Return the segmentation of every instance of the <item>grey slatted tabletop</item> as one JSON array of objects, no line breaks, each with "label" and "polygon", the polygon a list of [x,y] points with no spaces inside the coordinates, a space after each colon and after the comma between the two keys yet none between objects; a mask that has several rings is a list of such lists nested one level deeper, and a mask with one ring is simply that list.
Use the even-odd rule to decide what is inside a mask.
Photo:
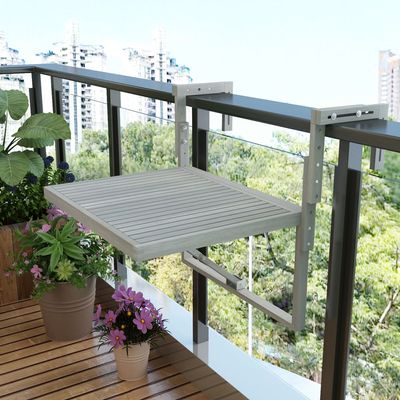
[{"label": "grey slatted tabletop", "polygon": [[299,225],[300,221],[301,208],[289,202],[268,195],[195,168],[187,167],[154,171],[122,176],[45,187],[45,198],[99,234],[120,250],[137,261],[141,261],[169,254],[197,248],[287,227]]}]

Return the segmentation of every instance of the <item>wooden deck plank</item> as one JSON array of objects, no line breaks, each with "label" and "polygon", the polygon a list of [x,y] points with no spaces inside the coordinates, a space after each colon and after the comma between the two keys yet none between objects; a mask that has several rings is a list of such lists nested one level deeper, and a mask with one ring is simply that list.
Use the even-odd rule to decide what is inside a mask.
[{"label": "wooden deck plank", "polygon": [[37,301],[32,299],[24,299],[19,301],[10,303],[5,303],[7,304],[0,305],[0,314],[4,312],[6,312],[32,306],[37,304]]},{"label": "wooden deck plank", "polygon": [[[2,307],[3,313],[0,321],[3,325],[0,336],[0,399],[17,400],[31,399],[58,400],[76,399],[89,400],[114,399],[181,399],[204,400],[208,398],[201,390],[203,385],[210,387],[219,387],[231,390],[230,386],[183,346],[168,335],[151,349],[147,376],[139,381],[132,382],[122,381],[118,377],[113,353],[105,346],[98,348],[98,334],[92,333],[89,337],[71,342],[53,342],[47,338],[38,306],[32,301],[17,302],[15,307],[11,304]],[[100,289],[97,298],[107,300],[112,292],[107,286],[104,291]],[[35,319],[26,321],[25,318],[35,315]]]}]

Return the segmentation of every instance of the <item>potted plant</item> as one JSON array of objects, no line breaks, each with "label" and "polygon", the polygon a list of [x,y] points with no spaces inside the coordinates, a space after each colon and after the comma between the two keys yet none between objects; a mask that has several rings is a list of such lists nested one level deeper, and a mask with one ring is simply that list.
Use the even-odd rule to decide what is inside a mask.
[{"label": "potted plant", "polygon": [[20,242],[20,249],[16,262],[10,269],[18,274],[28,272],[32,273],[34,284],[33,297],[38,299],[41,309],[48,337],[53,340],[59,341],[79,339],[89,334],[92,329],[92,316],[94,305],[96,275],[105,278],[113,278],[114,274],[110,266],[110,261],[113,251],[110,245],[74,219],[56,208],[50,208],[46,218],[27,223],[22,231],[18,230],[17,235]]},{"label": "potted plant", "polygon": [[122,380],[132,381],[140,379],[146,376],[150,347],[153,342],[167,333],[163,316],[160,312],[149,300],[144,298],[142,292],[136,292],[130,287],[126,289],[124,285],[120,285],[112,296],[116,303],[116,307],[112,310],[108,310],[102,318],[102,307],[98,304],[96,312],[93,318],[96,325],[95,329],[101,333],[100,339],[100,345],[109,345],[113,349],[117,367],[118,375]]},{"label": "potted plant", "polygon": [[[62,116],[50,113],[44,113],[33,115],[25,120],[18,130],[14,134],[9,133],[10,120],[23,120],[28,107],[28,98],[23,92],[15,90],[0,91],[0,271],[9,267],[13,263],[12,254],[18,245],[15,235],[16,224],[33,219],[39,218],[43,215],[48,204],[43,195],[43,185],[65,182],[74,179],[65,164],[61,164],[57,171],[53,171],[50,165],[53,161],[52,157],[43,158],[32,149],[52,145],[55,139],[70,139],[70,129]],[[24,298],[31,289],[29,280],[17,283],[14,277],[6,282],[0,278],[0,304]],[[21,276],[18,280],[22,280]]]}]

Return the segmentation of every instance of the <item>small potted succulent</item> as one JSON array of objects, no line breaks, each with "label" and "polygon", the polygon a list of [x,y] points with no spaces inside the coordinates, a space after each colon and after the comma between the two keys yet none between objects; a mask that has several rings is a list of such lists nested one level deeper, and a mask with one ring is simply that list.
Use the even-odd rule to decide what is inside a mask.
[{"label": "small potted succulent", "polygon": [[27,223],[23,230],[16,231],[20,244],[20,250],[13,265],[10,270],[20,274],[27,272],[32,273],[34,285],[33,297],[38,299],[41,309],[48,337],[53,340],[59,341],[79,339],[89,334],[92,329],[92,316],[94,305],[96,275],[105,278],[113,278],[115,274],[112,270],[110,262],[113,250],[107,242],[90,231],[80,223],[57,208],[50,208],[46,218]]},{"label": "small potted succulent", "polygon": [[159,310],[149,300],[144,298],[142,292],[136,292],[130,287],[126,289],[124,285],[120,285],[112,296],[116,303],[116,307],[112,310],[108,310],[102,318],[102,307],[99,304],[93,318],[95,321],[95,330],[100,332],[100,345],[109,345],[113,349],[117,366],[118,376],[123,380],[132,381],[140,379],[146,376],[150,347],[153,342],[167,333],[165,326],[165,320]]}]

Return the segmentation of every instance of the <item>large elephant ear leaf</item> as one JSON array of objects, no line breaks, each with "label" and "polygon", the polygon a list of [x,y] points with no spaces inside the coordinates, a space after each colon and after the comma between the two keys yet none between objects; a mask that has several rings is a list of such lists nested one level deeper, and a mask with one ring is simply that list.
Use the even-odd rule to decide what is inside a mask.
[{"label": "large elephant ear leaf", "polygon": [[22,92],[18,90],[7,90],[6,93],[8,102],[7,107],[10,117],[15,120],[18,120],[23,117],[27,110],[29,105],[27,96]]},{"label": "large elephant ear leaf", "polygon": [[0,119],[2,122],[0,123],[4,123],[5,122],[7,107],[8,101],[6,92],[0,89]]},{"label": "large elephant ear leaf", "polygon": [[41,156],[35,152],[27,150],[26,149],[23,153],[27,158],[30,161],[29,172],[38,177],[42,176],[42,175],[44,171],[44,164],[43,160]]},{"label": "large elephant ear leaf", "polygon": [[52,146],[54,143],[54,139],[21,139],[18,141],[18,145],[27,148],[40,148],[48,146]]},{"label": "large elephant ear leaf", "polygon": [[30,165],[30,161],[23,152],[13,152],[8,154],[0,153],[0,179],[7,184],[11,186],[17,185],[25,176],[29,171]]},{"label": "large elephant ear leaf", "polygon": [[71,133],[68,125],[62,116],[51,113],[41,113],[33,115],[25,121],[23,125],[19,129],[13,136],[23,139],[70,139]]}]

